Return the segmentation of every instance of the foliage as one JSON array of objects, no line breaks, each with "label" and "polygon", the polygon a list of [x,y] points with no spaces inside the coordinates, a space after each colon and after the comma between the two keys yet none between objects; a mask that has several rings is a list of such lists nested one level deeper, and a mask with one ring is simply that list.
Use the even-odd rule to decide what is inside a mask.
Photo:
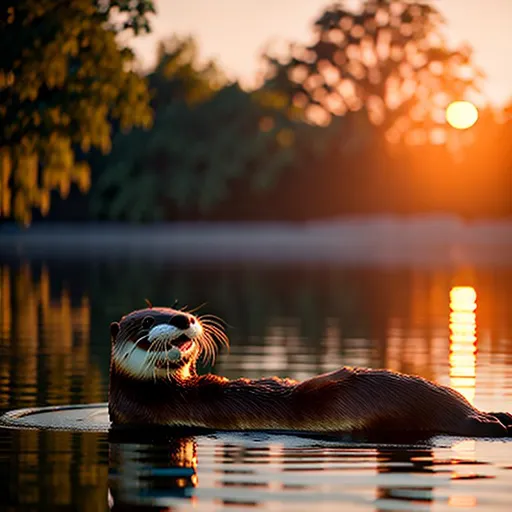
[{"label": "foliage", "polygon": [[155,69],[148,77],[150,88],[153,94],[152,105],[155,109],[180,100],[185,102],[189,105],[197,104],[210,98],[219,89],[227,83],[227,79],[222,71],[213,60],[203,64],[199,63],[199,51],[197,43],[191,36],[183,37],[173,36],[165,40],[159,42],[157,49],[157,63]]},{"label": "foliage", "polygon": [[[440,122],[444,122],[444,110],[449,101],[477,90],[481,74],[473,67],[469,48],[450,49],[443,35],[443,19],[433,7],[425,3],[390,0],[367,0],[359,11],[351,11],[338,4],[327,8],[314,24],[315,43],[307,47],[293,44],[284,59],[266,55],[267,73],[260,88],[249,94],[234,84],[218,90],[226,81],[212,62],[200,68],[196,46],[192,39],[174,38],[159,45],[159,63],[149,79],[154,94],[155,124],[151,132],[145,135],[140,131],[116,137],[113,151],[94,190],[95,214],[112,219],[153,220],[172,217],[172,212],[188,212],[189,218],[211,216],[224,203],[241,215],[238,203],[250,202],[262,209],[270,203],[274,209],[290,207],[300,217],[299,206],[293,206],[293,196],[306,198],[312,185],[323,191],[320,202],[310,196],[310,206],[327,213],[339,209],[340,187],[354,190],[366,182],[366,196],[377,209],[386,181],[381,169],[393,161],[386,155],[384,133],[389,140],[428,145],[427,133],[439,137]],[[343,208],[359,208],[358,195],[344,200]],[[398,187],[388,195],[390,202],[406,189]],[[257,203],[263,195],[267,202]],[[373,152],[366,151],[371,143]]]},{"label": "foliage", "polygon": [[243,91],[235,84],[226,85],[225,78],[212,62],[199,66],[196,45],[189,37],[183,40],[174,39],[168,44],[161,44],[159,60],[155,70],[148,78],[154,95],[155,123],[150,133],[134,130],[130,135],[118,134],[114,141],[114,147],[93,191],[93,209],[97,215],[113,219],[129,219],[133,221],[156,220],[164,217],[164,205],[171,203],[178,209],[205,213],[227,196],[230,182],[245,174],[250,174],[255,188],[269,187],[281,168],[291,161],[294,134],[291,129],[293,122],[282,115],[278,118],[272,115],[274,110],[261,105],[255,96]]},{"label": "foliage", "polygon": [[152,119],[147,84],[132,68],[133,53],[120,45],[117,36],[149,31],[148,15],[155,11],[150,0],[75,0],[68,2],[57,0],[19,0],[9,2],[0,10],[0,117],[2,125],[0,132],[0,216],[13,217],[26,224],[30,223],[32,207],[39,208],[44,214],[50,207],[50,191],[58,190],[63,197],[67,196],[71,183],[75,182],[83,192],[89,189],[90,176],[87,164],[75,160],[76,147],[85,152],[94,147],[106,153],[111,147],[111,121],[116,120],[124,131],[134,126],[148,127]]},{"label": "foliage", "polygon": [[255,188],[264,188],[270,186],[282,167],[290,163],[292,157],[293,131],[286,126],[291,123],[283,116],[282,125],[275,124],[271,117],[263,115],[261,109],[251,96],[235,84],[222,89],[207,101],[190,108],[185,102],[175,102],[157,112],[153,129],[148,136],[136,131],[127,136],[120,134],[114,142],[114,149],[92,194],[96,213],[111,219],[156,220],[164,217],[164,205],[171,204],[179,210],[191,212],[207,213],[227,196],[230,183],[244,175],[250,175]]},{"label": "foliage", "polygon": [[391,0],[367,0],[357,12],[346,9],[339,3],[325,10],[314,24],[315,42],[309,46],[292,45],[287,62],[283,65],[275,57],[267,56],[267,83],[275,90],[285,94],[289,101],[288,105],[302,110],[305,120],[325,127],[333,116],[344,114],[364,108],[373,124],[381,126],[391,140],[397,141],[406,134],[411,142],[424,143],[428,130],[432,131],[443,123],[445,107],[454,99],[459,99],[472,91],[477,91],[482,74],[471,64],[471,51],[467,46],[450,50],[442,31],[444,22],[438,11],[427,3]]},{"label": "foliage", "polygon": [[[477,92],[482,76],[474,66],[469,48],[450,49],[443,34],[443,19],[428,3],[402,0],[366,0],[359,11],[352,11],[339,4],[327,8],[314,24],[314,43],[306,47],[294,44],[282,59],[266,54],[267,72],[260,87],[250,93],[229,82],[214,61],[201,63],[197,46],[193,38],[172,37],[158,44],[156,68],[146,77],[149,93],[138,76],[126,71],[141,87],[139,100],[122,94],[107,101],[108,86],[118,78],[120,61],[113,59],[117,71],[102,71],[104,92],[96,92],[97,79],[91,70],[90,87],[79,89],[79,98],[88,106],[65,125],[47,121],[28,133],[37,133],[41,142],[36,157],[45,157],[48,148],[61,168],[71,169],[74,143],[108,149],[107,119],[116,118],[111,153],[105,157],[94,153],[89,160],[92,166],[91,214],[97,218],[139,221],[210,219],[306,220],[362,213],[413,213],[421,211],[456,211],[468,216],[480,211],[509,212],[509,154],[497,148],[499,138],[510,133],[510,122],[503,126],[484,112],[476,126],[465,132],[455,132],[444,125],[444,110],[449,101]],[[18,174],[18,189],[35,188],[19,178],[32,182],[49,174],[37,160],[18,158],[17,165],[32,169],[31,173]],[[69,116],[68,107],[74,98],[65,87],[52,92],[53,106]],[[96,126],[91,105],[112,105]],[[148,100],[154,112],[154,124],[148,132],[145,116]],[[7,144],[9,154],[3,156],[3,169],[8,169],[14,144]],[[127,27],[107,25],[108,38]],[[128,123],[123,122],[123,107],[132,118]],[[78,169],[66,174],[82,179]],[[483,190],[489,203],[476,196]],[[123,128],[132,125],[136,128],[127,134]],[[85,0],[76,0],[72,5],[85,5]],[[48,94],[47,84],[40,95]],[[29,102],[21,112],[29,112]],[[95,56],[101,64],[103,54]]]}]

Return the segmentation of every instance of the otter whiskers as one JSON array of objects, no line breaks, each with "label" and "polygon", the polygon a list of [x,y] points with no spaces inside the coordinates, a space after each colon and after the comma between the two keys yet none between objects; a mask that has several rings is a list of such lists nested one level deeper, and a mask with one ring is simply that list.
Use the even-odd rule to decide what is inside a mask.
[{"label": "otter whiskers", "polygon": [[152,370],[154,380],[156,381],[156,375],[158,356],[159,356],[158,352],[153,345],[159,345],[157,344],[152,344],[147,351],[146,356],[142,364],[144,371],[148,370]]},{"label": "otter whiskers", "polygon": [[169,363],[170,363],[167,346],[167,343],[164,344],[165,354],[166,372],[166,376],[168,380],[171,380],[170,370]]},{"label": "otter whiskers", "polygon": [[135,349],[137,348],[138,344],[148,338],[149,334],[150,333],[146,333],[146,334],[137,339],[134,343],[133,347],[123,356],[125,359],[131,356]]},{"label": "otter whiskers", "polygon": [[158,367],[157,362],[162,353],[164,354],[164,363],[166,367],[166,376],[169,381],[173,378],[171,373],[170,366],[171,359],[169,355],[168,344],[168,340],[159,340],[152,343],[148,350],[148,353],[146,359],[143,364],[144,364],[144,368],[152,367],[153,372],[153,378],[155,382],[157,379],[157,373]]},{"label": "otter whiskers", "polygon": [[214,364],[217,353],[219,349],[219,345],[229,348],[229,341],[227,336],[223,330],[222,320],[216,316],[207,314],[198,317],[199,320],[203,329],[203,333],[198,339],[201,349],[201,356],[204,362],[207,363]]}]

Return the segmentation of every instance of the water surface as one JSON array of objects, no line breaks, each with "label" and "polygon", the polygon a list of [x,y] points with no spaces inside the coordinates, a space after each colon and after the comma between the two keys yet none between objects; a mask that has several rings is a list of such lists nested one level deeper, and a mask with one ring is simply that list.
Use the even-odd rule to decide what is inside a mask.
[{"label": "water surface", "polygon": [[[147,297],[156,305],[204,305],[201,311],[215,314],[227,320],[232,351],[221,353],[214,371],[232,378],[277,375],[301,379],[345,365],[384,367],[417,374],[455,387],[477,406],[487,410],[512,410],[512,266],[365,266],[325,263],[215,263],[155,260],[144,258],[10,258],[0,260],[0,409],[106,401],[109,360],[108,324],[132,309],[143,307]],[[442,438],[430,445],[412,446],[357,445],[349,442],[262,434],[223,434],[155,439],[110,439],[105,434],[0,430],[0,502],[6,510],[138,510],[135,506],[169,510],[331,510],[509,510],[512,485],[512,442]]]}]

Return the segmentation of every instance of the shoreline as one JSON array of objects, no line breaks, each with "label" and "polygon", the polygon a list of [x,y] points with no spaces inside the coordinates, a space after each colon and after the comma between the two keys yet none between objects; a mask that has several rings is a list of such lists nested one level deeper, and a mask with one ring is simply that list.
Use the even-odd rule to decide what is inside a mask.
[{"label": "shoreline", "polygon": [[108,256],[209,261],[219,260],[228,261],[323,261],[359,263],[499,264],[512,265],[512,220],[494,221],[481,220],[468,222],[454,217],[430,215],[404,218],[389,216],[344,218],[340,220],[293,223],[274,222],[270,223],[188,223],[137,225],[108,223],[88,224],[40,224],[24,230],[12,225],[0,225],[0,254],[9,256],[74,257],[95,257]]}]

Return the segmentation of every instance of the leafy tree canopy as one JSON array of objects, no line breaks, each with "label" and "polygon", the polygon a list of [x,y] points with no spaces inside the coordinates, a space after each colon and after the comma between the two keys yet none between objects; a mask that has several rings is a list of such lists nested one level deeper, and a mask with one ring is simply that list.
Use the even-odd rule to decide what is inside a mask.
[{"label": "leafy tree canopy", "polygon": [[134,126],[147,127],[153,122],[146,81],[133,70],[133,53],[119,43],[119,36],[149,31],[148,15],[155,11],[151,0],[10,0],[0,10],[0,121],[0,216],[13,217],[26,224],[30,222],[32,208],[39,208],[44,214],[50,207],[50,191],[57,190],[65,198],[73,181],[85,192],[89,187],[90,177],[88,165],[75,159],[75,148],[85,152],[94,147],[106,153],[111,147],[111,123],[114,119],[124,131]]},{"label": "leafy tree canopy", "polygon": [[175,35],[167,39],[160,41],[157,48],[157,63],[153,72],[149,74],[148,79],[152,95],[152,105],[156,110],[161,106],[165,106],[178,101],[184,101],[189,105],[198,104],[212,97],[216,91],[225,85],[228,81],[225,75],[215,62],[210,60],[205,63],[200,62],[198,44],[191,36],[181,37]]},{"label": "leafy tree canopy", "polygon": [[267,86],[284,94],[289,101],[288,105],[300,110],[305,121],[324,126],[334,117],[365,108],[372,123],[381,127],[390,140],[398,141],[406,135],[410,142],[423,143],[432,131],[438,138],[443,136],[439,125],[444,122],[444,111],[449,102],[478,91],[482,73],[472,64],[470,47],[450,49],[443,32],[444,20],[436,9],[427,3],[404,0],[366,0],[359,11],[348,10],[341,2],[326,9],[314,24],[314,43],[308,46],[292,45],[286,62],[282,64],[277,58],[267,55]]},{"label": "leafy tree canopy", "polygon": [[98,215],[113,219],[154,220],[164,218],[165,205],[171,204],[182,210],[205,212],[227,196],[230,183],[243,174],[250,174],[255,188],[269,186],[281,168],[291,160],[294,137],[290,120],[283,115],[276,118],[274,110],[261,104],[256,97],[242,90],[235,84],[229,84],[213,62],[200,66],[195,42],[189,38],[174,38],[159,45],[159,59],[154,72],[147,76],[154,95],[155,121],[152,131],[145,133],[138,129],[127,135],[120,133],[116,136],[112,153],[108,157],[93,192],[93,209]]}]

